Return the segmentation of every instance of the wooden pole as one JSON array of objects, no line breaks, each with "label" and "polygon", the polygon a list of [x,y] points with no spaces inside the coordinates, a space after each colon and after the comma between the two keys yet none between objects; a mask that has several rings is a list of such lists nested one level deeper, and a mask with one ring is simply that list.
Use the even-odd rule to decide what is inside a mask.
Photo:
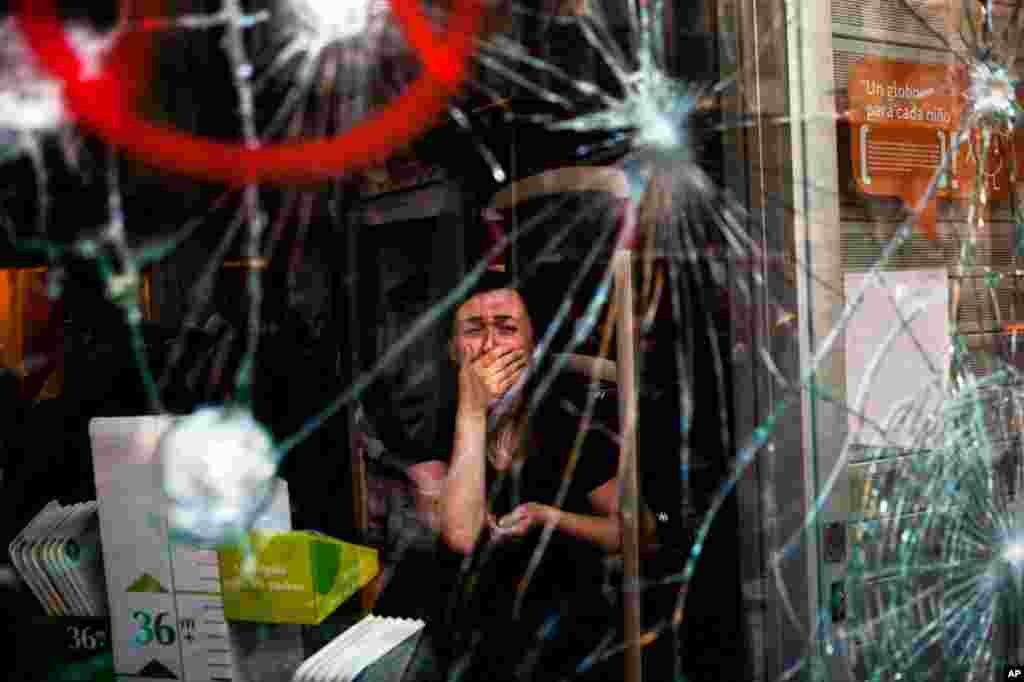
[{"label": "wooden pole", "polygon": [[643,678],[641,641],[642,629],[639,551],[640,511],[639,477],[636,460],[637,438],[638,397],[636,375],[636,352],[637,346],[633,278],[633,251],[624,247],[616,251],[613,262],[615,290],[617,305],[616,333],[621,445],[619,467],[621,541],[624,566],[623,591],[623,610],[625,645],[624,682],[641,682]]},{"label": "wooden pole", "polygon": [[[624,667],[623,682],[642,682],[642,624],[639,547],[640,525],[640,502],[639,479],[636,461],[636,434],[638,411],[638,389],[636,377],[636,361],[637,341],[633,279],[633,244],[630,238],[621,240],[612,261],[616,311],[617,360],[615,366],[619,400],[621,444],[618,470],[620,485],[619,507],[624,575],[623,583]],[[529,198],[566,192],[600,191],[627,203],[625,232],[631,232],[636,209],[630,202],[629,180],[619,167],[598,167],[557,168],[511,183],[492,198],[487,210],[504,211]],[[607,365],[595,359],[586,365],[592,373],[607,369]],[[575,366],[580,367],[585,361],[576,360]]]}]

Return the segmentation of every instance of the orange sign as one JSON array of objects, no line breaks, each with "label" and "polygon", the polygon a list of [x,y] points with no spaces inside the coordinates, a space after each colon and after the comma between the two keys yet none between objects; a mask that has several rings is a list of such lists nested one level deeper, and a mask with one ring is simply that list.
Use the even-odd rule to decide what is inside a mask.
[{"label": "orange sign", "polygon": [[[974,195],[977,182],[978,145],[962,143],[954,156],[955,136],[960,124],[966,86],[966,71],[958,66],[905,63],[877,58],[870,58],[850,68],[848,119],[852,128],[852,156],[854,177],[859,190],[868,195],[900,197],[910,209],[922,208],[918,225],[932,239],[936,238],[937,198],[966,198]],[[1011,142],[993,135],[987,157],[984,177],[989,201],[1004,199],[1009,195]],[[933,198],[923,207],[918,206],[946,156],[950,156],[945,172],[938,178]]]},{"label": "orange sign", "polygon": [[850,109],[849,118],[851,123],[915,128],[919,127],[945,129],[951,129],[959,119],[961,77],[958,69],[945,65],[925,65],[870,58],[851,67],[849,86]]}]

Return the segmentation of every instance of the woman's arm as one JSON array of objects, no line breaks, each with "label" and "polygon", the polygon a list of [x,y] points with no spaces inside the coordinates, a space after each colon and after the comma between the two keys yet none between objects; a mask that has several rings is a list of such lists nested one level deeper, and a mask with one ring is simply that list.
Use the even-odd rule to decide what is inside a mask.
[{"label": "woman's arm", "polygon": [[597,514],[584,514],[565,511],[549,505],[533,502],[521,504],[497,522],[491,524],[492,533],[499,540],[505,537],[523,537],[535,527],[553,526],[556,531],[595,545],[609,553],[619,552],[621,541],[621,531],[617,510],[609,508],[607,504],[608,494],[606,488],[610,488],[614,493],[616,479],[612,479],[590,493],[590,501]]},{"label": "woman's arm", "polygon": [[472,550],[486,521],[485,477],[485,462],[486,416],[460,411],[456,419],[455,438],[448,473],[441,500],[441,533],[446,544],[458,553],[469,554]]},{"label": "woman's arm", "polygon": [[[553,525],[557,531],[596,545],[611,554],[621,550],[621,526],[618,510],[618,477],[611,479],[589,493],[588,498],[592,506],[598,514],[582,514],[563,511],[551,506],[538,503],[524,503],[491,526],[496,538],[525,536],[534,526]],[[640,551],[647,553],[657,548],[656,521],[652,512],[644,505],[641,512],[640,537]]]},{"label": "woman's arm", "polygon": [[464,363],[459,372],[459,396],[453,448],[446,480],[441,499],[441,534],[447,545],[457,552],[467,554],[471,552],[487,520],[486,505],[486,447],[488,406],[505,392],[521,375],[525,360],[521,352],[497,348],[472,361]]},{"label": "woman's arm", "polygon": [[[614,518],[619,519],[619,505],[618,478],[614,477],[589,493],[589,499],[592,506],[601,513]],[[658,548],[657,525],[653,512],[641,501],[639,550],[643,553],[648,553]]]},{"label": "woman's arm", "polygon": [[544,508],[542,514],[545,524],[552,523],[557,531],[598,546],[608,553],[616,553],[620,547],[620,526],[618,518],[614,516],[580,514],[562,511],[546,505],[536,505]]}]

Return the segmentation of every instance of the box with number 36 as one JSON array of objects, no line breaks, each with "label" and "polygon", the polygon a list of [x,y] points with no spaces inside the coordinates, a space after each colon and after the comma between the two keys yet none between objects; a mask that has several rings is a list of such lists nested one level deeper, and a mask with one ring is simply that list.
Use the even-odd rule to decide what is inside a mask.
[{"label": "box with number 36", "polygon": [[[201,550],[170,540],[153,461],[160,439],[173,422],[169,417],[97,418],[90,423],[104,560],[109,596],[115,673],[143,680],[183,680],[187,682],[224,682],[240,679],[225,616],[216,551]],[[286,485],[281,482],[271,508],[258,524],[267,529],[288,530],[291,525]]]}]

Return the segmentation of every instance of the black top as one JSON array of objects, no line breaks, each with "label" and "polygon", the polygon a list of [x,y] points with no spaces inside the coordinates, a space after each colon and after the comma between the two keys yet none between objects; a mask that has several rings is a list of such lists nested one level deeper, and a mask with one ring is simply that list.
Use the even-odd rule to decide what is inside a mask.
[{"label": "black top", "polygon": [[[535,659],[536,675],[548,675],[574,667],[587,654],[616,619],[612,618],[610,597],[601,589],[604,581],[604,552],[593,544],[556,532],[552,534],[532,575],[525,580],[532,559],[542,540],[543,530],[536,529],[526,538],[491,545],[485,532],[470,558],[452,556],[452,570],[458,576],[448,617],[453,649],[460,657],[472,652],[470,679],[498,680],[515,677],[516,666]],[[617,474],[618,450],[613,434],[596,418],[584,426],[579,416],[585,407],[585,393],[567,388],[561,380],[531,420],[528,454],[522,464],[502,473],[489,470],[489,509],[498,519],[525,501],[553,505],[571,513],[594,514],[587,495]],[[574,464],[572,460],[574,442],[581,427],[585,433]],[[569,482],[559,503],[564,478]],[[600,404],[599,413],[608,407]],[[521,604],[515,606],[521,592]]]}]

